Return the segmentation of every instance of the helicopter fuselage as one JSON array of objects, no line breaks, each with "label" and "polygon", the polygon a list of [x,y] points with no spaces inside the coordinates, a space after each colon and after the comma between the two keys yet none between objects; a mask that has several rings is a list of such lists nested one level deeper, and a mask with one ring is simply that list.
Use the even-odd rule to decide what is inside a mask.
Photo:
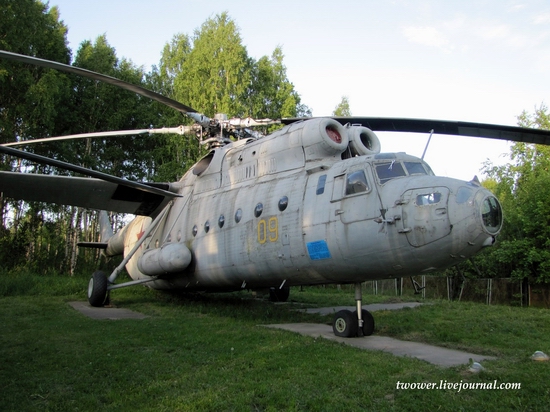
[{"label": "helicopter fuselage", "polygon": [[[182,195],[173,201],[125,267],[134,280],[159,277],[147,285],[156,289],[231,290],[336,283],[355,283],[369,280],[410,276],[444,269],[471,257],[494,242],[502,223],[501,207],[495,197],[477,183],[435,176],[428,165],[419,158],[402,153],[379,153],[379,142],[370,130],[349,125],[345,127],[330,119],[317,119],[290,126],[259,140],[241,140],[214,150],[194,166],[172,189]],[[110,255],[130,251],[152,222],[152,217],[139,216],[111,240]]]}]

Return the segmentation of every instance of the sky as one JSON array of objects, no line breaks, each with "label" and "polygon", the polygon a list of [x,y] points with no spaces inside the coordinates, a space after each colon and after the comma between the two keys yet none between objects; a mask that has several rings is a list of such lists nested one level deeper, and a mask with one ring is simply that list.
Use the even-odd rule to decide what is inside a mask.
[{"label": "sky", "polygon": [[[296,0],[259,1],[239,0],[212,1],[208,0],[49,0],[50,7],[58,6],[60,17],[68,28],[68,40],[74,56],[81,42],[105,34],[110,45],[115,48],[119,58],[126,58],[149,71],[152,65],[158,65],[163,47],[178,33],[192,34],[208,19],[226,11],[236,23],[248,54],[255,59],[271,54],[276,47],[282,47],[288,78],[314,116],[330,116],[344,95],[348,98],[352,115],[470,121],[494,124],[517,125],[517,116],[524,111],[531,113],[542,104],[550,104],[550,2],[543,0],[468,0],[455,1],[421,0],[358,1]],[[505,164],[511,143],[488,139],[434,135],[425,157],[436,174],[467,180],[476,175],[482,178],[481,169],[487,158],[495,164]],[[384,152],[404,152],[421,157],[428,138],[427,134],[378,133]]]}]

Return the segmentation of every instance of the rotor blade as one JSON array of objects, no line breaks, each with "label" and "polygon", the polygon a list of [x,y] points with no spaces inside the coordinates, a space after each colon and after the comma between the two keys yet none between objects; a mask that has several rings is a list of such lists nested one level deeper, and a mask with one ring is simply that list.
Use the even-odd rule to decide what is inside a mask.
[{"label": "rotor blade", "polygon": [[0,144],[0,146],[12,147],[15,146],[27,145],[37,143],[57,141],[81,139],[86,138],[108,137],[133,135],[148,134],[179,134],[181,135],[195,131],[193,126],[178,126],[178,127],[154,129],[144,129],[128,130],[104,132],[99,132],[78,134],[45,138],[36,139]]},{"label": "rotor blade", "polygon": [[228,122],[230,126],[241,129],[246,128],[257,126],[263,126],[276,124],[280,124],[281,122],[280,120],[266,119],[257,119],[247,118],[243,119],[239,118],[235,118],[233,119],[229,119]]},{"label": "rotor blade", "polygon": [[0,146],[0,153],[4,153],[10,155],[39,163],[48,165],[75,172],[83,175],[92,177],[133,189],[137,189],[141,191],[171,198],[180,197],[178,194],[142,183],[131,181],[107,174],[89,169],[69,163],[49,158],[39,155],[3,146]]},{"label": "rotor blade", "polygon": [[67,72],[75,74],[95,80],[104,82],[113,85],[149,98],[164,104],[184,114],[197,112],[196,110],[179,102],[147,89],[121,80],[116,78],[81,68],[43,59],[0,50],[0,58],[4,58],[10,60],[39,66]]},{"label": "rotor blade", "polygon": [[[433,129],[434,133],[441,134],[467,136],[497,139],[519,142],[550,145],[550,130],[537,129],[520,127],[469,122],[437,120],[421,119],[393,118],[357,117],[336,117],[328,116],[343,124],[349,123],[362,125],[374,131],[428,133]],[[283,124],[290,124],[302,120],[306,120],[310,118],[289,118],[281,120]]]}]

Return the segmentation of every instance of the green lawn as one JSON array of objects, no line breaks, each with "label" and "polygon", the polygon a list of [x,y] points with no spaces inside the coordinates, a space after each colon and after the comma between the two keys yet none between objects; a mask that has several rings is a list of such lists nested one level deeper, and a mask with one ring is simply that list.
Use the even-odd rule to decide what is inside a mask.
[{"label": "green lawn", "polygon": [[[115,305],[139,311],[151,316],[143,320],[92,320],[71,308],[66,302],[85,299],[86,279],[47,278],[3,275],[0,281],[0,384],[0,411],[95,411],[102,410],[125,411],[268,411],[291,410],[316,411],[395,410],[399,411],[464,410],[547,410],[550,403],[550,362],[533,362],[529,356],[538,349],[550,354],[550,313],[545,310],[438,301],[416,309],[376,312],[377,333],[495,356],[497,360],[483,363],[486,370],[476,375],[468,372],[467,367],[441,368],[416,359],[396,357],[387,353],[361,350],[321,339],[315,339],[284,331],[262,328],[261,324],[292,322],[330,322],[330,318],[304,314],[293,309],[312,305],[353,304],[353,290],[328,288],[292,289],[290,304],[273,304],[245,293],[221,295],[197,295],[179,296],[152,291],[142,287],[114,291],[111,299]],[[396,389],[397,382],[418,383],[492,383],[521,383],[521,390],[412,390]],[[380,301],[396,298],[377,296],[375,300]]]}]

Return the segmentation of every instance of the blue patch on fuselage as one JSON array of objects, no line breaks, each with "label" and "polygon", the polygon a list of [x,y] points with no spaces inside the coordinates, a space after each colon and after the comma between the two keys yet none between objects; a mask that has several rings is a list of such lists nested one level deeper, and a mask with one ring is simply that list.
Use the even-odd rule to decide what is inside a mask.
[{"label": "blue patch on fuselage", "polygon": [[318,240],[320,241],[308,242],[307,247],[309,255],[311,260],[315,260],[330,259],[331,255],[327,244],[325,240]]}]

